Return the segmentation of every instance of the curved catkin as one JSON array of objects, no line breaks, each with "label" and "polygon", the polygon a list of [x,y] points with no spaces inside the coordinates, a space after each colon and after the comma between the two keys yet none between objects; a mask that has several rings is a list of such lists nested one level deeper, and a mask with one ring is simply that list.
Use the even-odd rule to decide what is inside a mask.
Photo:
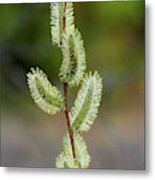
[{"label": "curved catkin", "polygon": [[56,114],[57,112],[61,110],[61,109],[64,105],[62,96],[61,94],[56,87],[53,86],[47,78],[46,74],[41,70],[39,68],[33,69],[35,68],[31,68],[31,73],[30,71],[27,75],[27,80],[31,95],[35,103],[45,112],[52,115]]},{"label": "curved catkin", "polygon": [[66,3],[66,10],[65,7],[65,3],[63,2],[56,3],[52,2],[54,3],[50,3],[50,19],[51,33],[52,41],[53,45],[58,45],[56,46],[61,47],[62,41],[62,36],[64,28],[64,15],[65,17],[65,31],[68,32],[73,28],[74,28],[74,22],[73,7],[73,3],[69,2]]},{"label": "curved catkin", "polygon": [[63,59],[59,74],[61,81],[66,83],[71,87],[79,85],[83,77],[86,67],[86,58],[85,51],[82,38],[80,33],[77,29],[73,29],[71,32],[63,34],[62,43],[62,53]]},{"label": "curved catkin", "polygon": [[79,91],[73,107],[71,110],[70,117],[72,124],[73,128],[77,131],[84,132],[84,131],[88,131],[94,122],[95,118],[97,117],[98,109],[98,108],[100,104],[102,92],[102,80],[98,73],[96,72],[95,71],[93,75],[92,72],[88,72],[90,73],[86,74]]},{"label": "curved catkin", "polygon": [[60,154],[56,159],[56,167],[59,168],[88,168],[90,163],[91,158],[88,152],[86,143],[85,142],[83,138],[79,133],[75,133],[74,138],[75,136],[76,160],[73,158],[72,149],[70,142],[69,134],[68,133],[64,136],[63,141],[63,150]]}]

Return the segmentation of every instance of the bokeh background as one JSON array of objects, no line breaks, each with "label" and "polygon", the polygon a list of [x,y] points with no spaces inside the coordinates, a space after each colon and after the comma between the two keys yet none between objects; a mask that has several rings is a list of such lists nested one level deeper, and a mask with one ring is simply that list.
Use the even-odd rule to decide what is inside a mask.
[{"label": "bokeh background", "polygon": [[[90,168],[111,169],[144,169],[145,165],[144,146],[144,30],[145,8],[144,1],[129,1],[127,2],[90,2],[74,3],[75,9],[76,25],[82,34],[86,51],[87,59],[87,69],[92,70],[97,70],[103,78],[104,88],[102,102],[99,110],[99,114],[91,130],[83,135],[88,145],[88,149],[92,159]],[[64,113],[51,117],[45,114],[35,105],[30,96],[26,83],[26,74],[32,66],[37,66],[44,70],[54,85],[58,86],[63,94],[63,87],[58,77],[59,68],[61,63],[61,51],[51,44],[49,21],[49,3],[42,4],[0,4],[0,50],[1,54],[0,58],[1,66],[1,166],[44,167],[55,167],[55,157],[62,151],[62,138],[66,131],[66,123]],[[72,106],[77,92],[78,87],[69,90],[70,106]]]}]

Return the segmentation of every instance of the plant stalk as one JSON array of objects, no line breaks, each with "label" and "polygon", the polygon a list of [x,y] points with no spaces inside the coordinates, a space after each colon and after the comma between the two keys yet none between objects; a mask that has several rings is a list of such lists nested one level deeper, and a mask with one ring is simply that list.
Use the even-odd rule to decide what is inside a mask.
[{"label": "plant stalk", "polygon": [[[65,106],[65,113],[67,122],[67,126],[70,138],[71,145],[73,154],[73,158],[76,159],[75,146],[74,136],[74,132],[71,126],[69,115],[68,100],[68,84],[66,83],[64,83],[64,90]],[[64,2],[64,10],[63,25],[63,30],[65,33],[66,29],[66,8],[67,4],[68,3]]]},{"label": "plant stalk", "polygon": [[73,154],[73,158],[76,159],[75,146],[74,136],[74,132],[71,126],[69,115],[68,100],[68,84],[66,83],[64,83],[64,90],[65,104],[65,113],[67,122],[67,126],[70,138],[71,145]]}]

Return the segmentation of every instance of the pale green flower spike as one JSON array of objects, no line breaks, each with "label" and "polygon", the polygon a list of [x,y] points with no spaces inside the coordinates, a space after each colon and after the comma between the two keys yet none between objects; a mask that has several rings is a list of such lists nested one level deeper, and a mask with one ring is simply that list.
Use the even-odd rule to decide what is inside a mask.
[{"label": "pale green flower spike", "polygon": [[68,85],[72,87],[75,86],[79,85],[79,84],[83,77],[85,69],[86,69],[86,63],[85,50],[83,45],[83,41],[80,33],[77,29],[73,29],[73,31],[68,33],[64,33],[63,35],[62,42],[62,53],[63,59],[59,74],[61,81],[62,81],[69,84]]},{"label": "pale green flower spike", "polygon": [[[64,3],[50,3],[50,18],[51,32],[53,45],[58,45],[56,46],[61,47],[62,42],[62,38],[63,28],[64,22],[63,21],[65,16],[66,22],[66,29],[65,27],[66,32],[72,31],[73,27],[74,29],[74,24],[73,7],[73,3],[69,2],[67,4],[66,2],[66,7]],[[66,9],[66,12],[65,10]]]},{"label": "pale green flower spike", "polygon": [[51,115],[53,115],[60,111],[64,106],[64,104],[63,99],[61,94],[56,87],[53,86],[47,78],[46,74],[41,70],[39,68],[35,68],[37,69],[31,68],[31,73],[30,71],[27,75],[28,79],[27,80],[31,95],[35,103],[45,112]]},{"label": "pale green flower spike", "polygon": [[[74,17],[73,7],[73,3],[67,2],[61,3],[50,3],[50,20],[52,41],[53,45],[55,45],[60,48],[62,55],[62,63],[60,67],[59,74],[60,79],[63,83],[64,87],[64,96],[62,96],[58,89],[50,83],[46,75],[43,71],[38,68],[31,68],[31,71],[27,75],[27,80],[29,88],[31,95],[35,102],[42,110],[48,114],[53,115],[60,111],[60,110],[64,108],[67,122],[67,132],[63,139],[63,150],[60,155],[56,158],[55,164],[57,168],[88,168],[91,162],[91,158],[87,150],[87,146],[83,138],[79,133],[88,131],[91,127],[94,122],[98,112],[98,108],[100,104],[102,92],[102,80],[100,76],[97,71],[85,74],[86,66],[86,58],[83,40],[82,39],[81,34],[75,26]],[[71,112],[69,112],[68,101],[68,87],[73,87],[79,85],[81,86],[75,100],[74,105],[71,109]]]},{"label": "pale green flower spike", "polygon": [[59,168],[88,168],[88,167],[90,163],[91,158],[89,154],[88,153],[86,143],[85,143],[83,138],[77,133],[75,133],[75,142],[76,160],[73,158],[71,145],[70,142],[69,134],[68,133],[64,136],[63,141],[63,151],[56,159],[56,167]]},{"label": "pale green flower spike", "polygon": [[94,121],[97,116],[98,110],[98,108],[100,104],[102,92],[102,80],[97,71],[95,71],[93,75],[90,71],[89,74],[86,74],[84,79],[83,80],[81,87],[79,91],[76,99],[74,105],[71,110],[70,117],[73,128],[77,131],[83,132],[84,131],[88,131],[91,127]]}]

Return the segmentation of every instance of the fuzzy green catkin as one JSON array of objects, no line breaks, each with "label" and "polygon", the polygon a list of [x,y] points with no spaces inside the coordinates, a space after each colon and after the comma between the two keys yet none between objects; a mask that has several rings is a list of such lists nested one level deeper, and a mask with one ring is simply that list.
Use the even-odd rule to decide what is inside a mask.
[{"label": "fuzzy green catkin", "polygon": [[64,28],[64,15],[65,17],[65,31],[68,32],[72,31],[72,30],[74,27],[74,22],[73,7],[73,3],[69,2],[66,2],[66,8],[64,2],[54,3],[55,2],[51,3],[50,4],[50,19],[51,33],[52,41],[53,45],[58,45],[56,46],[61,47],[62,43],[62,36]]},{"label": "fuzzy green catkin", "polygon": [[59,168],[88,168],[90,163],[91,158],[88,152],[86,143],[85,142],[83,138],[79,133],[75,133],[74,135],[75,141],[76,159],[73,158],[72,149],[70,142],[69,134],[68,133],[64,136],[63,141],[63,152],[61,152],[59,156],[56,159],[56,167]]},{"label": "fuzzy green catkin", "polygon": [[100,104],[102,92],[103,87],[102,86],[102,79],[96,70],[93,75],[92,71],[85,75],[82,84],[75,101],[74,105],[71,110],[70,115],[71,122],[74,129],[74,130],[82,132],[87,131],[89,130],[94,122],[95,118],[97,117],[98,109],[98,108]]},{"label": "fuzzy green catkin", "polygon": [[47,78],[46,74],[41,70],[39,68],[33,69],[35,68],[31,68],[31,73],[30,71],[27,75],[28,88],[29,87],[31,95],[35,103],[45,112],[51,115],[53,115],[60,111],[64,106],[64,102],[61,94],[56,87],[53,86]]},{"label": "fuzzy green catkin", "polygon": [[63,59],[62,64],[60,68],[59,76],[61,81],[67,83],[70,87],[77,86],[78,86],[82,79],[86,68],[86,58],[85,51],[82,38],[80,32],[76,29],[75,28],[72,32],[63,34],[62,43],[62,53]]}]

